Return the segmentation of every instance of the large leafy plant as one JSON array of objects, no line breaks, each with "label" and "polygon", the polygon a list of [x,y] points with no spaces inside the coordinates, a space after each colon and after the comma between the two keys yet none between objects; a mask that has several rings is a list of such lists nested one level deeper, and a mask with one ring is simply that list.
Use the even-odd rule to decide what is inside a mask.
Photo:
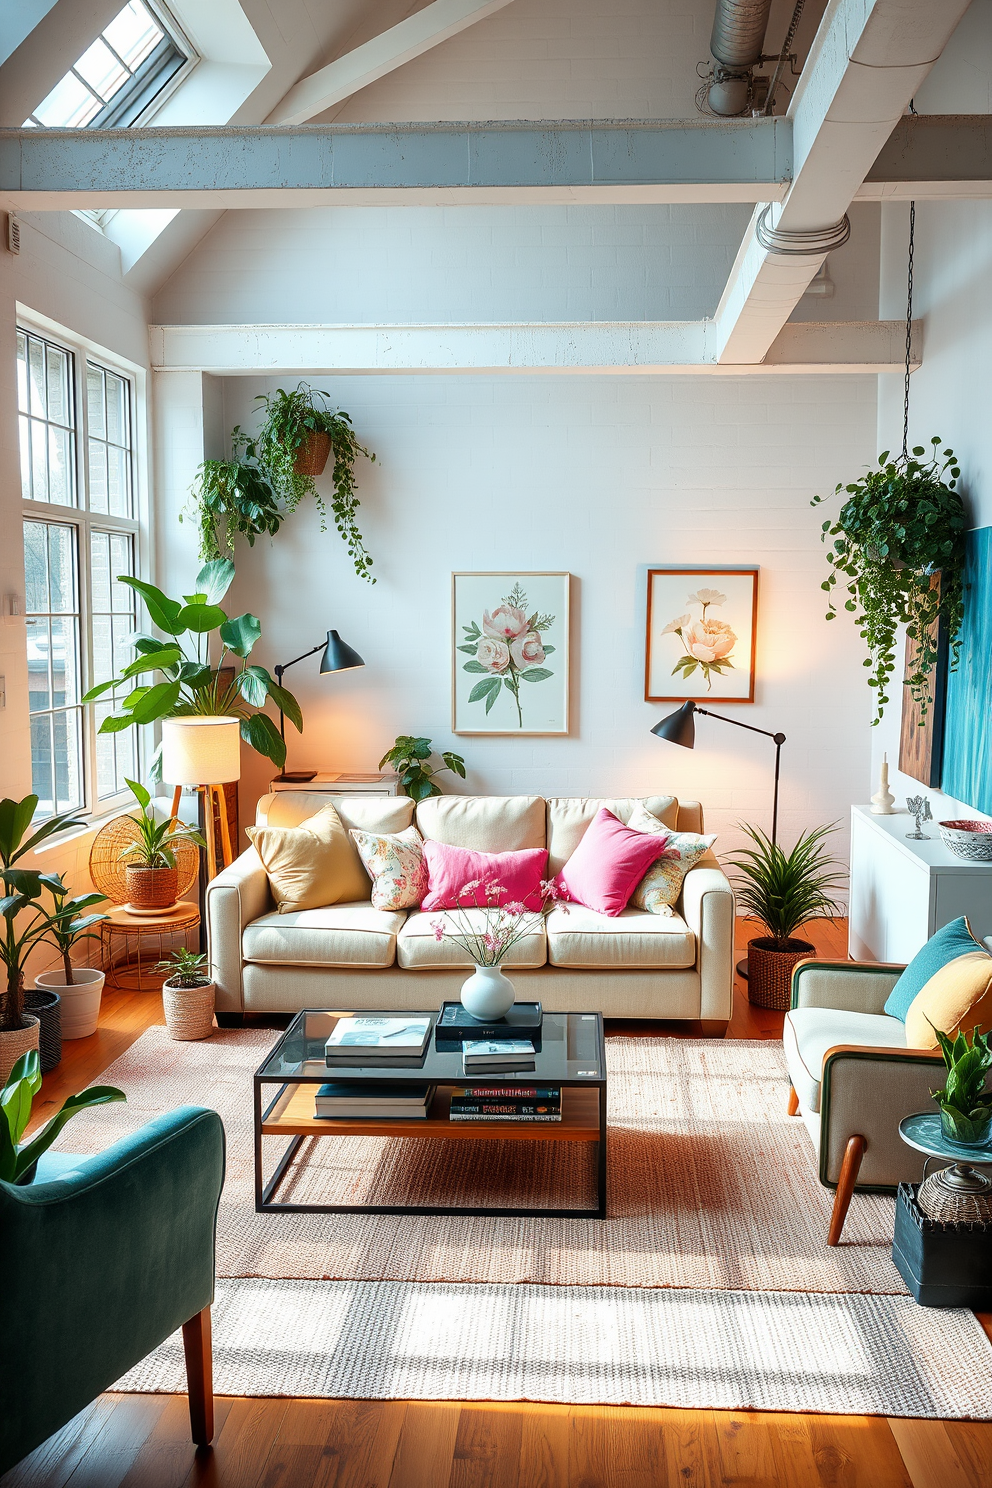
[{"label": "large leafy plant", "polygon": [[[905,623],[908,637],[915,643],[915,667],[906,682],[924,720],[930,702],[933,672],[938,658],[939,623],[945,624],[952,668],[956,663],[963,609],[966,515],[961,497],[955,488],[960,472],[954,453],[935,436],[929,456],[923,446],[914,447],[911,457],[890,460],[888,450],[879,457],[878,466],[856,482],[836,485],[835,493],[848,493],[836,520],[823,522],[823,539],[831,544],[826,557],[833,570],[821,586],[830,596],[827,620],[837,615],[833,592],[839,581],[847,591],[844,609],[852,613],[870,654],[863,665],[870,670],[869,685],[876,689],[876,724],[890,700],[886,689],[896,664],[896,628]],[[826,498],[814,497],[814,506]]]},{"label": "large leafy plant", "polygon": [[844,914],[843,907],[830,897],[831,891],[841,888],[846,880],[839,861],[829,856],[823,839],[838,829],[835,823],[819,827],[802,834],[789,854],[769,839],[762,831],[747,824],[740,826],[755,846],[743,849],[726,860],[738,873],[734,886],[738,904],[746,914],[760,920],[777,950],[789,950],[795,931],[810,920]]},{"label": "large leafy plant", "polygon": [[398,736],[393,745],[380,760],[379,769],[389,762],[399,775],[400,788],[414,801],[420,801],[443,793],[434,778],[445,770],[452,771],[464,779],[466,775],[465,759],[452,752],[441,752],[442,766],[434,767],[429,763],[434,752],[431,740],[425,737]]},{"label": "large leafy plant", "polygon": [[100,1105],[126,1100],[125,1094],[113,1086],[95,1086],[68,1098],[59,1111],[36,1136],[26,1142],[20,1141],[30,1119],[33,1101],[42,1085],[38,1050],[31,1050],[17,1060],[0,1094],[0,1179],[11,1184],[28,1181],[39,1158],[52,1144],[68,1121],[80,1111]]},{"label": "large leafy plant", "polygon": [[89,914],[85,912],[107,901],[107,896],[96,892],[73,897],[61,874],[56,878],[44,874],[43,882],[52,896],[53,906],[47,913],[48,931],[43,938],[57,949],[62,959],[66,987],[75,985],[74,969],[71,958],[72,949],[78,941],[101,938],[91,928],[108,917],[104,912]]},{"label": "large leafy plant", "polygon": [[232,437],[234,454],[231,460],[205,460],[199,469],[196,482],[191,491],[200,535],[200,556],[203,561],[219,558],[226,553],[233,558],[236,535],[243,535],[251,547],[260,535],[275,536],[285,516],[267,473],[258,462],[256,443],[236,427]]},{"label": "large leafy plant", "polygon": [[982,1035],[976,1025],[970,1037],[960,1030],[953,1040],[945,1033],[934,1028],[947,1070],[945,1088],[930,1092],[939,1105],[944,1123],[953,1133],[952,1139],[967,1143],[979,1142],[986,1138],[992,1118],[992,1092],[985,1087],[987,1074],[992,1065],[992,1035]]},{"label": "large leafy plant", "polygon": [[[122,575],[119,580],[139,592],[154,626],[165,634],[165,640],[141,633],[133,640],[138,656],[118,676],[100,683],[84,695],[83,703],[92,703],[109,691],[133,684],[118,709],[102,721],[100,733],[113,733],[175,716],[237,716],[243,741],[281,768],[285,763],[286,745],[272,717],[263,710],[270,699],[302,733],[302,714],[295,696],[276,682],[264,667],[249,664],[248,658],[261,635],[260,621],[250,612],[230,618],[220,604],[235,576],[234,564],[227,558],[207,562],[196,578],[196,592],[176,601],[148,582]],[[230,680],[224,674],[234,659],[241,661]],[[158,672],[165,680],[146,682],[137,680]],[[219,642],[219,653],[212,659],[212,636]]]},{"label": "large leafy plant", "polygon": [[126,782],[141,809],[131,818],[139,825],[139,836],[122,850],[120,857],[128,861],[130,866],[149,868],[176,868],[174,848],[177,843],[187,842],[198,847],[206,847],[206,841],[199,833],[185,823],[169,818],[158,820],[150,794],[141,784],[128,779]]}]

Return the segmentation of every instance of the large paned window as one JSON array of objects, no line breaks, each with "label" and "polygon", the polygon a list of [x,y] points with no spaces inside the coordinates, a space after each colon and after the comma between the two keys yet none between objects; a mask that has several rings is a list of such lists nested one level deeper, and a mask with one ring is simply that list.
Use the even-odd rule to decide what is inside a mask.
[{"label": "large paned window", "polygon": [[33,792],[39,796],[39,817],[68,809],[104,810],[114,806],[138,770],[136,734],[100,735],[98,726],[116,704],[112,694],[84,710],[79,698],[90,685],[111,675],[131,658],[129,639],[136,626],[133,592],[116,579],[137,572],[138,527],[135,500],[134,382],[122,369],[109,366],[80,343],[58,341],[26,326],[17,332],[17,373],[26,577],[26,617]]}]

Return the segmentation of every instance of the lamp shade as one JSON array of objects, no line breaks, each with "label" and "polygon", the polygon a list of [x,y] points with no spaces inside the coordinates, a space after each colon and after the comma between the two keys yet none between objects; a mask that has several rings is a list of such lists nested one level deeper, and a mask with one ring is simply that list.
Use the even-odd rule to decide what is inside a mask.
[{"label": "lamp shade", "polygon": [[691,700],[686,702],[678,709],[664,718],[652,728],[651,732],[658,737],[690,749],[694,747],[695,732],[694,723],[695,703]]},{"label": "lamp shade", "polygon": [[320,674],[364,667],[365,663],[363,659],[355,650],[342,640],[336,630],[328,630],[325,649],[319,667]]},{"label": "lamp shade", "polygon": [[240,750],[240,727],[238,718],[219,717],[190,717],[167,719],[163,721],[162,774],[164,782],[176,786],[217,785],[237,781],[241,773]]}]

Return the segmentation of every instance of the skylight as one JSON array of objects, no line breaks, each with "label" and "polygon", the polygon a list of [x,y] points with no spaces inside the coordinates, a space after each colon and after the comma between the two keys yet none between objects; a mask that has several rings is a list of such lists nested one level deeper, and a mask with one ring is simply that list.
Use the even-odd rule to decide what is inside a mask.
[{"label": "skylight", "polygon": [[125,127],[139,122],[170,82],[192,60],[190,50],[142,0],[130,0],[25,121],[25,127],[64,128],[100,128]]}]

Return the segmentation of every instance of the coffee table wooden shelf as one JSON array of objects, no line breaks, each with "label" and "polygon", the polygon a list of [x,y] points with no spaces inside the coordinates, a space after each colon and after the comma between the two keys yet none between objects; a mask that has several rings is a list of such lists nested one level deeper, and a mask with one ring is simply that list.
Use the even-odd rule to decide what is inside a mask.
[{"label": "coffee table wooden shelf", "polygon": [[[598,1014],[547,1013],[533,1061],[536,1069],[467,1075],[463,1072],[460,1043],[436,1044],[433,1031],[423,1059],[401,1067],[352,1066],[329,1068],[323,1059],[323,1043],[339,1018],[351,1015],[345,1012],[307,1009],[298,1014],[254,1075],[255,1161],[256,1211],[268,1213],[291,1212],[364,1213],[605,1219],[607,1178],[607,1085],[602,1017]],[[579,1142],[595,1144],[595,1205],[567,1208],[530,1208],[290,1203],[278,1200],[277,1193],[300,1149],[306,1140],[369,1136],[480,1142]],[[371,1080],[437,1086],[426,1119],[328,1119],[315,1116],[315,1097],[322,1082],[345,1078],[359,1086]],[[448,1114],[452,1088],[496,1084],[523,1086],[553,1084],[561,1086],[563,1119],[559,1122],[451,1122]],[[289,1139],[269,1178],[264,1177],[262,1143],[265,1136]]]}]

